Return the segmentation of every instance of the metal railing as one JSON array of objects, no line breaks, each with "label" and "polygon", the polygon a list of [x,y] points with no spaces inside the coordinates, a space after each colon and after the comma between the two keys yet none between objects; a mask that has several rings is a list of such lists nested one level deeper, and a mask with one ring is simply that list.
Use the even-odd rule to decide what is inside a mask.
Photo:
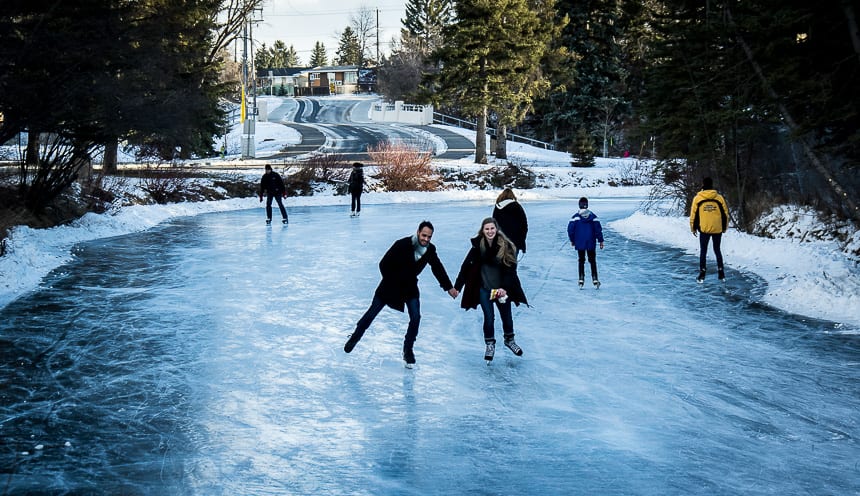
[{"label": "metal railing", "polygon": [[[476,130],[477,126],[476,122],[462,119],[455,117],[442,114],[438,112],[433,112],[433,122],[438,124],[451,125],[467,129]],[[525,143],[530,145],[548,150],[556,150],[553,144],[512,133],[507,133],[508,141]],[[487,127],[487,134],[494,138],[496,134],[496,129]]]}]

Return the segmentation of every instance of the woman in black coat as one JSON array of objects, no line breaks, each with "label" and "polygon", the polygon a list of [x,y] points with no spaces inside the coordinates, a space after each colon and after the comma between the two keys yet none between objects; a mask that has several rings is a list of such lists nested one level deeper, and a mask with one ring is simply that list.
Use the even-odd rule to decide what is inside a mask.
[{"label": "woman in black coat", "polygon": [[498,197],[492,215],[496,220],[500,229],[514,244],[519,252],[526,253],[526,238],[528,230],[528,224],[526,215],[524,209],[517,200],[511,188],[505,188]]},{"label": "woman in black coat", "polygon": [[528,304],[517,273],[517,263],[515,246],[500,229],[495,218],[485,218],[482,223],[477,236],[471,239],[471,247],[462,264],[454,286],[458,292],[464,287],[461,307],[468,310],[480,305],[484,316],[483,332],[486,347],[485,358],[488,362],[493,359],[496,341],[494,331],[494,304],[498,308],[502,324],[505,345],[517,356],[521,356],[523,352],[515,341],[511,304]]},{"label": "woman in black coat", "polygon": [[351,217],[359,216],[361,208],[361,195],[363,191],[364,183],[363,164],[359,162],[355,162],[354,164],[348,180],[348,190],[351,196]]}]

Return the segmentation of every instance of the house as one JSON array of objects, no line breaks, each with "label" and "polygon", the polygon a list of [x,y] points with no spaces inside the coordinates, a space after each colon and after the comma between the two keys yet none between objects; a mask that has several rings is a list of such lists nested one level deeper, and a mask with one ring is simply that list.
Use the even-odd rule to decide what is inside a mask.
[{"label": "house", "polygon": [[296,88],[302,87],[303,83],[306,88],[307,80],[302,78],[303,71],[307,70],[307,68],[298,67],[296,68],[279,68],[257,69],[257,86],[258,94],[272,95],[277,96],[296,96]]},{"label": "house", "polygon": [[335,94],[352,94],[360,92],[373,92],[376,88],[376,68],[361,68],[355,65],[347,66],[322,66],[311,68],[283,68],[261,69],[257,70],[257,86],[259,94],[282,96],[325,96]]}]

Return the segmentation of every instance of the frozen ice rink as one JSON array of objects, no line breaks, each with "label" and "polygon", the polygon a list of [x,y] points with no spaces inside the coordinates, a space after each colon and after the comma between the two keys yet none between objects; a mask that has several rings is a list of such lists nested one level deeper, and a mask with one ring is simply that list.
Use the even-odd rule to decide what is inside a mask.
[{"label": "frozen ice rink", "polygon": [[637,201],[592,199],[591,208],[603,221],[607,248],[598,252],[602,289],[576,288],[576,258],[564,231],[576,202],[525,202],[531,230],[519,273],[532,306],[514,309],[515,328],[525,356],[517,358],[501,346],[492,365],[484,364],[480,311],[464,311],[440,288],[428,269],[421,277],[421,329],[415,348],[417,368],[405,370],[399,356],[408,316],[385,308],[351,355],[341,347],[369,303],[379,279],[377,262],[395,239],[414,233],[420,220],[430,219],[437,227],[433,238],[452,281],[483,218],[493,210],[486,202],[369,205],[353,220],[344,206],[290,208],[290,225],[265,227],[261,208],[175,219],[146,232],[88,242],[75,247],[75,261],[52,272],[40,287],[0,311],[0,494],[335,495],[525,494],[546,495],[860,495],[860,344],[855,336],[830,333],[831,325],[778,311],[757,303],[764,284],[755,277],[735,271],[727,258],[729,283],[695,284],[696,260],[678,250],[631,241],[618,236],[605,224],[633,212]]}]

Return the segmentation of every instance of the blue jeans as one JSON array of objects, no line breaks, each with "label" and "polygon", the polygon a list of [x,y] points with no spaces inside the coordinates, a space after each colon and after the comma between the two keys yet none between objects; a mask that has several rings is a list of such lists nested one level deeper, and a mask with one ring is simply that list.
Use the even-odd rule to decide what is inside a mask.
[{"label": "blue jeans", "polygon": [[[403,346],[404,351],[411,350],[418,334],[420,319],[420,305],[419,298],[411,298],[406,301],[406,308],[409,315],[409,320]],[[367,329],[386,304],[381,298],[374,296],[371,305],[357,323],[355,332],[362,336]]]},{"label": "blue jeans", "polygon": [[502,323],[503,332],[505,340],[513,339],[514,335],[511,304],[510,300],[503,304],[497,301],[490,301],[490,290],[482,287],[479,292],[479,301],[484,317],[483,331],[485,342],[495,342],[494,331],[494,314],[493,303],[498,307]]},{"label": "blue jeans", "polygon": [[717,266],[718,270],[723,269],[723,259],[721,251],[721,233],[711,234],[702,232],[699,234],[700,246],[700,270],[705,270],[706,266],[706,259],[708,244],[710,239],[713,238],[713,248],[716,258]]}]

